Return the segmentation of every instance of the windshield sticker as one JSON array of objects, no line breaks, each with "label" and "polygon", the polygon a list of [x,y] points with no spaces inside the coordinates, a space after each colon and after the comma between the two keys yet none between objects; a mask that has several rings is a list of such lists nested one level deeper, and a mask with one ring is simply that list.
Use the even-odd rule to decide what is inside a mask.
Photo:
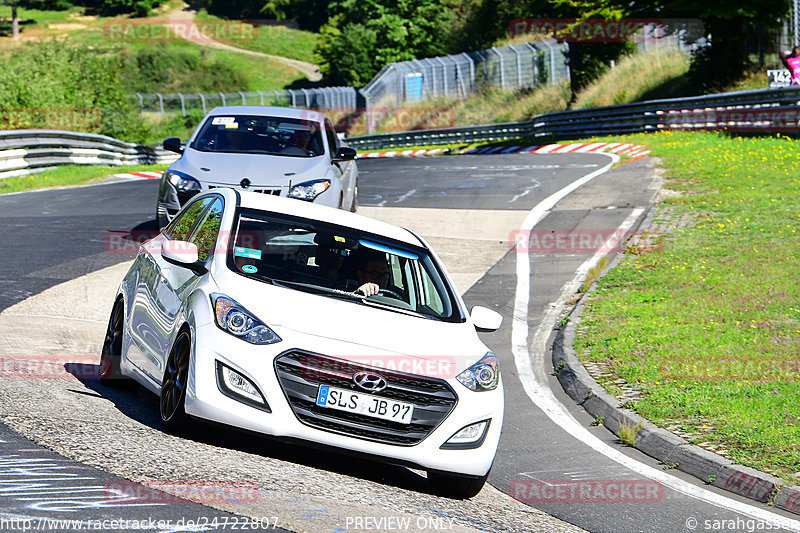
[{"label": "windshield sticker", "polygon": [[236,119],[233,117],[221,116],[217,116],[212,119],[212,125],[226,125],[234,123],[235,124]]},{"label": "windshield sticker", "polygon": [[225,126],[226,129],[238,129],[239,125],[237,122],[233,122],[231,123],[226,123]]},{"label": "windshield sticker", "polygon": [[256,267],[252,265],[244,265],[242,268],[243,271],[247,273],[251,273],[252,274],[257,272],[258,271],[257,267]]},{"label": "windshield sticker", "polygon": [[346,241],[347,240],[343,237],[339,236],[334,236],[334,240],[337,242],[345,243]]},{"label": "windshield sticker", "polygon": [[242,247],[234,247],[234,256],[242,257],[247,258],[261,260],[262,254],[261,250]]}]

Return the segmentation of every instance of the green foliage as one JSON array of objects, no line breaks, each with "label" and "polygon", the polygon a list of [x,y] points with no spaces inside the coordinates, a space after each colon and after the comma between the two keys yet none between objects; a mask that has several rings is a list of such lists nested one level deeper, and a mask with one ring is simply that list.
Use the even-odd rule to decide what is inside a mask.
[{"label": "green foliage", "polygon": [[[336,12],[321,29],[320,42],[316,50],[321,70],[329,82],[336,84],[361,85],[367,82],[384,66],[389,62],[441,55],[451,51],[448,47],[449,39],[459,28],[457,13],[449,4],[440,0],[407,0],[397,3],[390,0],[377,0],[373,2],[364,2],[357,0],[345,0],[336,6]],[[464,2],[452,2],[454,6]]]},{"label": "green foliage", "polygon": [[248,80],[244,70],[234,68],[229,64],[215,58],[213,52],[205,49],[196,49],[156,46],[148,46],[121,51],[116,54],[120,63],[120,80],[127,93],[142,92],[162,92],[166,93],[187,92],[209,92],[247,90]]},{"label": "green foliage", "polygon": [[145,16],[153,9],[161,5],[164,0],[76,0],[76,3],[82,5],[103,15],[133,14],[141,17]]},{"label": "green foliage", "polygon": [[50,41],[38,44],[27,44],[16,49],[13,55],[0,57],[0,71],[4,72],[0,80],[0,113],[9,123],[3,126],[10,129],[31,128],[47,128],[94,132],[136,141],[144,135],[144,126],[138,112],[126,97],[119,80],[119,65],[111,58],[105,57],[97,51],[83,47],[66,46],[61,42]]}]

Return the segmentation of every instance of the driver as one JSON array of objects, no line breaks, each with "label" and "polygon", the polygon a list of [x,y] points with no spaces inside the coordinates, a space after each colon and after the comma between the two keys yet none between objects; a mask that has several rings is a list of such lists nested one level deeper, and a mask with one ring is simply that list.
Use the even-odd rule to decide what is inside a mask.
[{"label": "driver", "polygon": [[382,289],[386,287],[390,276],[384,253],[382,253],[370,250],[362,252],[359,257],[358,263],[356,267],[356,276],[360,285],[354,292],[359,292],[367,296],[371,296],[378,293]]}]

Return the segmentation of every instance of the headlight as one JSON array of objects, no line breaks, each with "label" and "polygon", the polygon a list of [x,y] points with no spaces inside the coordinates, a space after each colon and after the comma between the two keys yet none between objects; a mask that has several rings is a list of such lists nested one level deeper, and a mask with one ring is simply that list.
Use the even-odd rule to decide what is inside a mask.
[{"label": "headlight", "polygon": [[262,345],[280,342],[281,338],[273,331],[245,309],[233,300],[225,296],[213,293],[211,297],[214,308],[216,323],[219,328],[252,344]]},{"label": "headlight", "polygon": [[308,201],[312,201],[320,194],[329,188],[331,184],[330,179],[320,179],[309,181],[293,186],[290,190],[288,196],[294,198]]},{"label": "headlight", "polygon": [[497,359],[493,353],[487,351],[487,354],[477,362],[456,376],[457,380],[470,390],[478,392],[483,391],[488,391],[496,389],[499,383],[499,375]]},{"label": "headlight", "polygon": [[192,177],[182,173],[174,171],[168,171],[168,180],[180,191],[199,191],[201,188],[200,183]]}]

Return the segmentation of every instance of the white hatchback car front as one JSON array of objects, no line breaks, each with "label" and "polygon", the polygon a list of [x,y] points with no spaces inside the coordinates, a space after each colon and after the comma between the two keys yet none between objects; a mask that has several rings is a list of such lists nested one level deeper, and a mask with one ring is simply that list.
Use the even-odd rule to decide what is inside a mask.
[{"label": "white hatchback car front", "polygon": [[112,312],[101,361],[101,378],[108,384],[129,376],[160,396],[161,415],[167,429],[178,428],[193,416],[270,435],[340,448],[397,463],[427,469],[431,485],[441,493],[467,498],[477,493],[484,484],[497,449],[503,417],[503,392],[496,358],[479,339],[475,330],[497,330],[502,317],[486,308],[474,308],[470,317],[436,255],[420,237],[405,229],[346,212],[280,198],[222,189],[193,198],[161,235],[145,244],[122,282]]},{"label": "white hatchback car front", "polygon": [[233,187],[269,195],[289,197],[352,211],[356,211],[358,170],[355,161],[356,151],[342,145],[329,118],[320,112],[291,108],[248,106],[216,107],[203,119],[183,148],[178,138],[165,139],[163,148],[181,154],[181,158],[170,166],[162,175],[156,209],[159,229],[164,228],[182,206],[195,195],[218,187]]}]

